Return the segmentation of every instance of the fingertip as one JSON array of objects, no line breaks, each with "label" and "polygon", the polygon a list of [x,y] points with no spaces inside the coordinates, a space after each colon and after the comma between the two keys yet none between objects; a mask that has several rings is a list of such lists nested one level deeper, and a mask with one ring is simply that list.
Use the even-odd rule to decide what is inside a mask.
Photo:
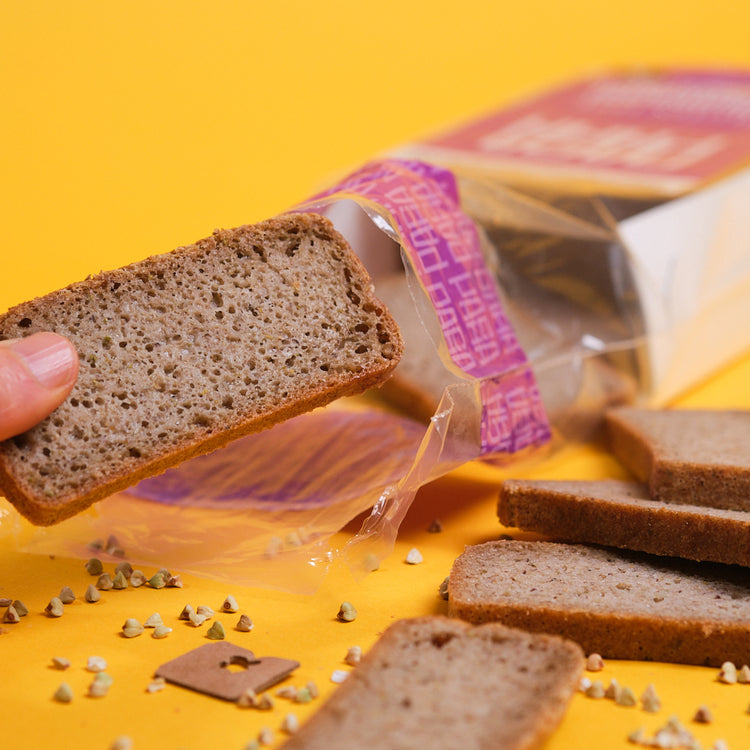
[{"label": "fingertip", "polygon": [[55,410],[70,393],[76,381],[78,370],[78,355],[71,342],[63,336],[49,332],[39,332],[24,338],[0,341],[0,441],[29,429]]}]

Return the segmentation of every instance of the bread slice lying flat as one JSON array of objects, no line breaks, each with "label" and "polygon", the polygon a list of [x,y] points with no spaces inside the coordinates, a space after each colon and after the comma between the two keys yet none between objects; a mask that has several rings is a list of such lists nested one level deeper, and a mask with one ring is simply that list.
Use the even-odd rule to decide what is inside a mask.
[{"label": "bread slice lying flat", "polygon": [[533,750],[541,745],[559,724],[578,685],[583,666],[583,653],[577,645],[556,637],[531,634],[497,625],[475,627],[445,617],[429,617],[398,621],[392,625],[322,708],[284,745],[284,749],[327,750],[362,748],[389,750],[484,748],[491,750]]},{"label": "bread slice lying flat", "polygon": [[80,356],[80,374],[72,394],[50,417],[26,433],[0,444],[0,490],[32,523],[52,525],[112,493],[197,454],[208,452],[230,441],[346,395],[358,393],[385,381],[399,360],[403,347],[396,323],[372,291],[369,276],[342,236],[323,217],[307,214],[276,218],[256,225],[218,231],[204,240],[114,271],[105,272],[12,309],[0,317],[0,339],[15,338],[47,329],[70,337]]},{"label": "bread slice lying flat", "polygon": [[604,657],[716,666],[730,660],[743,665],[750,657],[750,587],[746,568],[688,561],[581,545],[546,542],[496,541],[469,547],[454,562],[448,585],[450,615],[475,623],[496,622],[533,631],[558,634],[578,642],[587,653],[597,652]]},{"label": "bread slice lying flat", "polygon": [[626,407],[607,412],[606,421],[610,445],[616,457],[641,481],[648,484],[650,497],[660,501],[750,511],[750,411],[730,410],[649,409]]},{"label": "bread slice lying flat", "polygon": [[540,533],[558,540],[598,544],[668,556],[750,566],[750,515],[746,512],[650,500],[647,488],[641,483],[617,480],[582,481],[506,480],[501,485],[498,504],[498,516],[502,525]]}]

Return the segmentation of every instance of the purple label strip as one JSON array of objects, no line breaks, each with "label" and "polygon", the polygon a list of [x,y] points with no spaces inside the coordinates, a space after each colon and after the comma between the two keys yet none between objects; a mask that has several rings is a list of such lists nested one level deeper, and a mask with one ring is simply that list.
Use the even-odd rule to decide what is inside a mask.
[{"label": "purple label strip", "polygon": [[549,440],[550,431],[535,379],[503,308],[494,279],[483,259],[477,230],[472,220],[461,210],[455,177],[448,170],[414,160],[383,160],[368,164],[332,188],[314,197],[310,203],[329,198],[365,199],[382,207],[390,216],[401,238],[403,246],[436,311],[451,359],[466,374],[479,380],[482,399],[481,455],[493,453],[511,453]]}]

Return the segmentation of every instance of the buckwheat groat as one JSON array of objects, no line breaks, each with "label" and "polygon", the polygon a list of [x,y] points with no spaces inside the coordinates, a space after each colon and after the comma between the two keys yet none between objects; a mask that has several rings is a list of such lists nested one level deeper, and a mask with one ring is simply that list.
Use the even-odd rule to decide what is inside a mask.
[{"label": "buckwheat groat", "polygon": [[639,483],[617,480],[583,481],[507,480],[501,484],[498,505],[498,518],[503,525],[540,533],[557,540],[598,544],[668,556],[750,566],[750,516],[747,512],[649,500],[647,487]]},{"label": "buckwheat groat", "polygon": [[607,429],[612,450],[618,459],[641,481],[648,484],[650,498],[662,501],[748,511],[750,505],[750,412],[734,410],[640,409],[627,407],[609,411],[606,416]]},{"label": "buckwheat groat", "polygon": [[419,747],[452,750],[458,747],[497,750],[531,750],[540,747],[560,722],[583,672],[584,656],[578,645],[553,636],[536,635],[494,624],[476,627],[443,617],[426,617],[400,621],[392,625],[322,708],[284,745],[285,750],[348,750],[353,747],[383,750],[412,750]]},{"label": "buckwheat groat", "polygon": [[581,545],[546,542],[496,541],[469,547],[455,561],[449,580],[449,614],[474,623],[497,622],[531,631],[557,634],[579,643],[586,653],[597,653],[605,658],[647,660],[717,666],[727,661],[743,664],[750,658],[750,592],[746,568],[688,561]]},{"label": "buckwheat groat", "polygon": [[16,307],[0,317],[0,339],[19,337],[47,329],[70,337],[80,354],[80,375],[72,394],[52,415],[27,433],[0,444],[0,490],[32,523],[50,524],[63,520],[108,495],[197,454],[209,452],[235,438],[383,382],[397,364],[403,350],[400,335],[392,317],[374,295],[367,272],[339,233],[322,217],[310,214],[279,217],[256,225],[218,231],[204,240],[114,271],[106,272]]}]

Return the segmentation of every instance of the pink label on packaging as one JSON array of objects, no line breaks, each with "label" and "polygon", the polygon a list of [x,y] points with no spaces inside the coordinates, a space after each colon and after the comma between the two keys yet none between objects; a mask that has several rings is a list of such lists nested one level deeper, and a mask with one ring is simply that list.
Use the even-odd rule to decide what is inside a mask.
[{"label": "pink label on packaging", "polygon": [[642,182],[665,189],[685,190],[744,165],[750,158],[750,73],[729,73],[690,71],[612,75],[567,86],[518,105],[503,109],[422,144],[441,161],[463,158],[483,167],[509,170],[559,173],[590,179],[602,178],[609,181]]},{"label": "pink label on packaging", "polygon": [[417,161],[385,160],[368,164],[331,189],[313,198],[309,203],[318,202],[325,198],[362,198],[381,206],[392,217],[406,252],[435,309],[453,363],[470,376],[480,380],[483,407],[482,424],[482,453],[511,453],[549,439],[550,431],[534,376],[502,306],[494,278],[484,261],[476,228],[472,220],[461,210],[455,180],[450,171]]}]

